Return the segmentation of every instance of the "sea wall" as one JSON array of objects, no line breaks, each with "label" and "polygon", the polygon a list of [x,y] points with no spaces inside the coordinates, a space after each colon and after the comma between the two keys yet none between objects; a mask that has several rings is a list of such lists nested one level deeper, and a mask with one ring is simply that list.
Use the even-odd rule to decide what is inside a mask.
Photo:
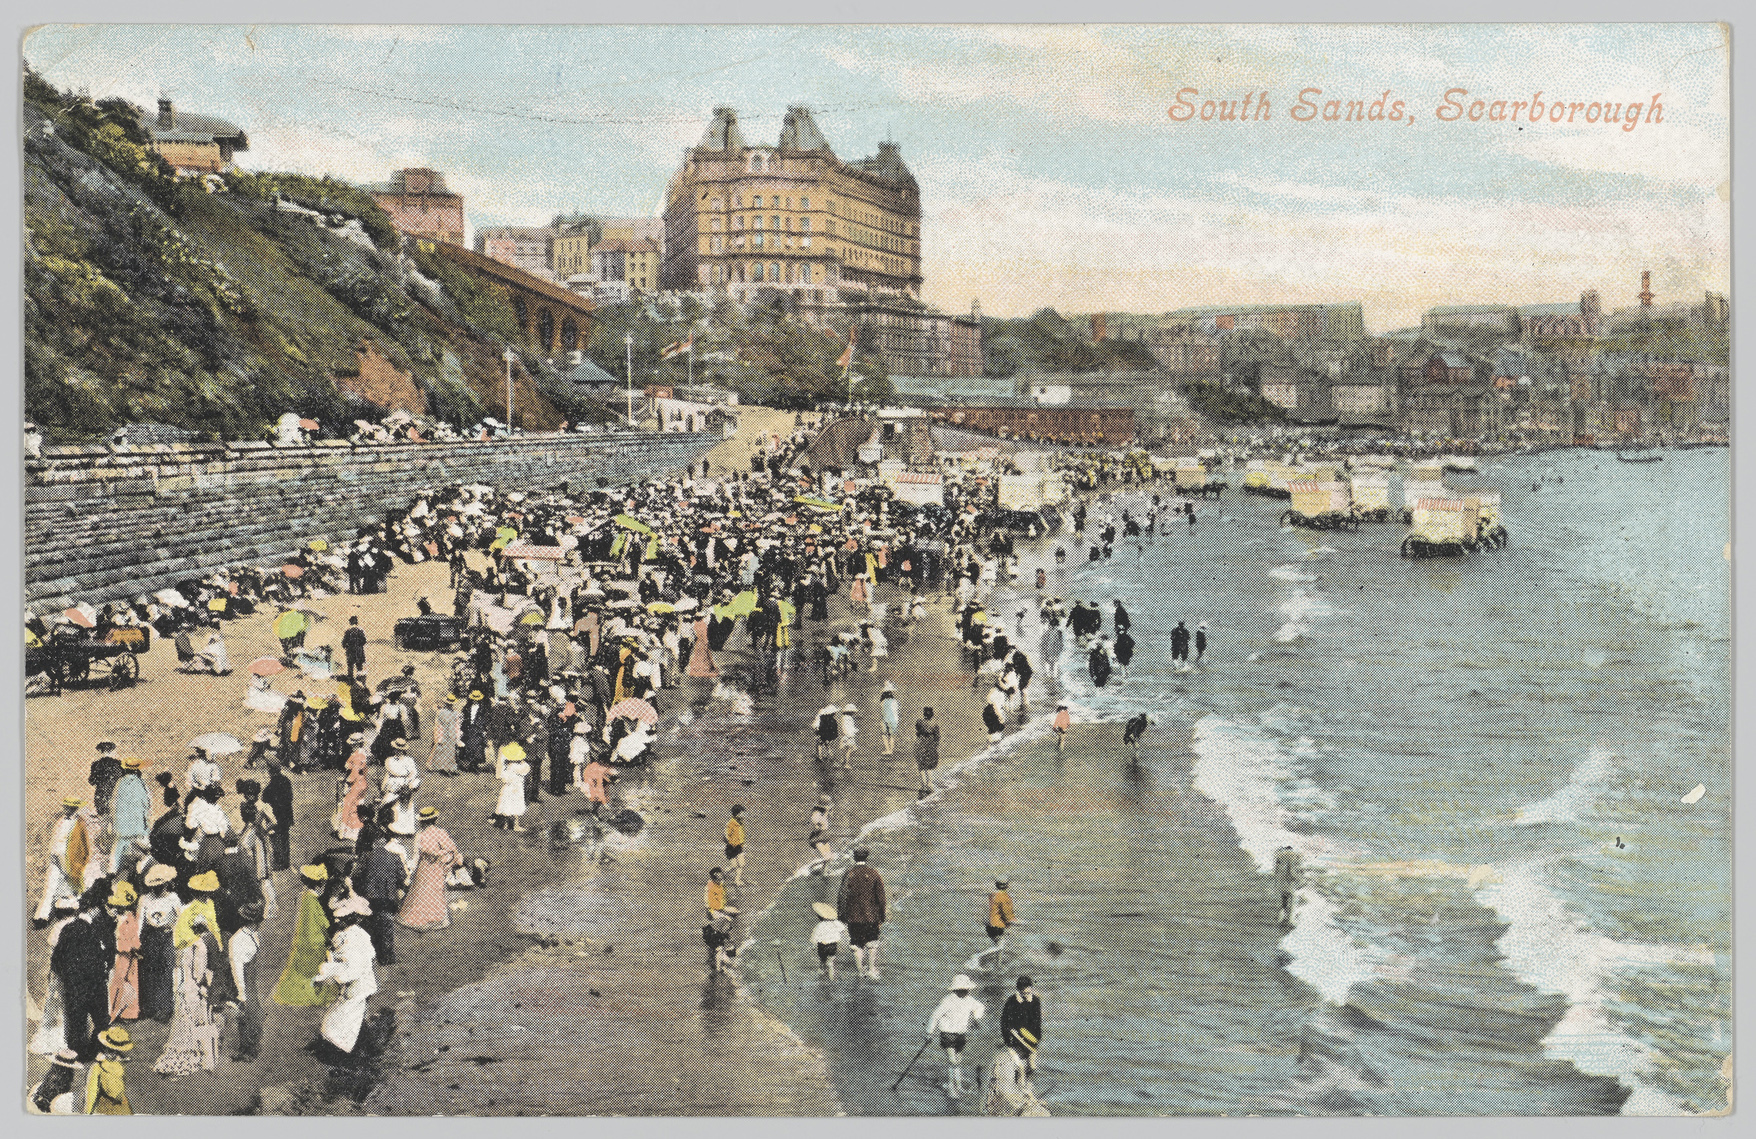
[{"label": "sea wall", "polygon": [[101,446],[49,448],[25,465],[25,578],[27,607],[38,610],[129,598],[234,564],[273,564],[312,537],[347,538],[360,526],[408,504],[421,489],[475,483],[527,491],[583,491],[677,472],[722,440],[718,433],[535,435],[487,442],[363,445],[332,441],[293,447],[259,443],[224,443],[142,447],[120,453]]}]

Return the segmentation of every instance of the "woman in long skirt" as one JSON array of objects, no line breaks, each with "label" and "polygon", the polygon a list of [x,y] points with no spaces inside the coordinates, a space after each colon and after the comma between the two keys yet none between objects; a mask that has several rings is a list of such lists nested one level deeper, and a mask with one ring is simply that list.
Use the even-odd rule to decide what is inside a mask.
[{"label": "woman in long skirt", "polygon": [[719,675],[711,654],[708,643],[708,621],[704,616],[693,621],[694,643],[687,670],[689,676],[697,678],[713,678]]},{"label": "woman in long skirt", "polygon": [[366,768],[368,763],[368,754],[362,747],[355,750],[347,759],[348,783],[347,790],[338,807],[334,829],[338,838],[350,842],[357,839],[363,825],[359,809],[367,788]]},{"label": "woman in long skirt", "polygon": [[136,892],[127,883],[116,883],[107,902],[111,910],[119,912],[115,929],[115,961],[112,968],[109,989],[109,1012],[112,1023],[136,1020],[140,1015],[140,973],[141,923]]},{"label": "woman in long skirt", "polygon": [[173,1015],[176,955],[173,943],[174,930],[182,904],[171,888],[176,873],[172,867],[161,864],[148,868],[144,880],[149,892],[140,900],[140,950],[139,991],[140,1017],[167,1024]]},{"label": "woman in long skirt", "polygon": [[363,1023],[368,998],[377,991],[375,968],[376,955],[370,936],[360,923],[371,911],[362,898],[338,906],[336,911],[337,929],[332,938],[331,949],[315,978],[321,982],[331,982],[340,986],[340,997],[325,1014],[320,1029],[323,1039],[343,1053],[353,1053]]},{"label": "woman in long skirt", "polygon": [[454,776],[457,772],[457,749],[461,742],[461,719],[459,711],[459,698],[454,694],[449,694],[439,703],[434,717],[433,742],[428,765],[428,770],[447,776]]},{"label": "woman in long skirt", "polygon": [[307,887],[300,898],[289,957],[272,995],[275,1002],[284,1006],[320,1006],[328,1003],[330,995],[315,985],[313,979],[324,961],[329,939],[330,920],[321,901],[321,892],[328,878],[327,869],[319,864],[301,867],[301,877]]},{"label": "woman in long skirt", "polygon": [[165,1075],[184,1075],[201,1068],[212,1071],[217,1068],[221,1024],[211,999],[216,966],[223,967],[223,960],[210,961],[210,941],[205,914],[194,918],[195,929],[203,935],[179,951],[176,984],[176,1005],[169,1036],[163,1051],[153,1066],[155,1071]]},{"label": "woman in long skirt", "polygon": [[447,878],[453,869],[463,864],[463,858],[447,832],[435,825],[439,815],[435,808],[426,807],[419,810],[418,819],[421,829],[415,845],[419,860],[396,920],[405,927],[421,931],[445,928],[451,924],[445,890]]}]

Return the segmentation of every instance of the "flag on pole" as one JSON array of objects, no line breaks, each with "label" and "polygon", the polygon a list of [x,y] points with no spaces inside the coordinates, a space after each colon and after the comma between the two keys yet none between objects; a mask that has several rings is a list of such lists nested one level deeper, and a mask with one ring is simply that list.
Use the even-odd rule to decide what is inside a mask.
[{"label": "flag on pole", "polygon": [[692,353],[693,333],[685,341],[673,342],[662,349],[660,353],[660,360],[673,358],[674,356],[688,352]]},{"label": "flag on pole", "polygon": [[845,369],[850,367],[853,359],[855,335],[858,327],[850,327],[848,342],[843,352],[836,362],[836,366]]}]

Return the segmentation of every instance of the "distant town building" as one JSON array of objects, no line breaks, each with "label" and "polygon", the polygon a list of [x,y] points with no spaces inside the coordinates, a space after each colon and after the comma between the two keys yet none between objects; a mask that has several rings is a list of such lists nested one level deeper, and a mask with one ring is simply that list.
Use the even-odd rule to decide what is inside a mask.
[{"label": "distant town building", "polygon": [[[1356,340],[1364,337],[1363,309],[1359,303],[1339,304],[1222,306],[1179,309],[1157,319],[1156,326],[1168,332],[1198,333],[1209,337],[1237,331],[1265,331],[1290,341],[1326,339],[1333,340]],[[1127,326],[1126,314],[1110,314],[1104,323],[1108,336]]]},{"label": "distant town building", "polygon": [[877,156],[846,162],[835,155],[805,106],[789,107],[775,146],[747,145],[732,107],[717,107],[701,141],[688,151],[667,189],[661,289],[723,288],[738,296],[764,287],[800,291],[851,287],[918,298],[921,282],[920,190],[894,142],[881,142]]},{"label": "distant town building", "polygon": [[863,339],[868,335],[889,374],[922,377],[968,377],[981,375],[984,367],[981,324],[977,317],[945,314],[917,305],[877,299],[850,301],[840,307],[839,315],[859,329]]},{"label": "distant town building", "polygon": [[156,118],[144,124],[150,141],[150,148],[164,158],[180,176],[195,177],[232,170],[234,153],[248,149],[248,140],[243,130],[225,120],[175,111],[172,99],[161,97],[158,101]]},{"label": "distant town building", "polygon": [[462,196],[448,190],[441,173],[427,168],[410,168],[394,171],[389,182],[366,187],[399,231],[407,236],[464,246],[464,217]]},{"label": "distant town building", "polygon": [[929,412],[934,418],[951,426],[995,434],[1007,438],[1021,438],[1079,445],[1123,445],[1133,442],[1135,435],[1135,410],[1127,407],[1090,408],[1040,408],[1021,401],[1013,405],[1005,405],[937,408]]},{"label": "distant town building", "polygon": [[1524,332],[1518,308],[1510,305],[1449,305],[1432,308],[1423,316],[1422,330],[1428,337],[1446,337],[1484,332],[1501,334],[1510,338],[1519,336]]},{"label": "distant town building", "polygon": [[624,282],[631,290],[652,291],[658,287],[660,246],[650,239],[606,238],[590,249],[590,276],[597,282]]},{"label": "distant town building", "polygon": [[478,228],[475,234],[475,251],[530,274],[548,280],[555,280],[556,276],[552,259],[552,246],[557,237],[554,227],[530,227],[502,226]]}]

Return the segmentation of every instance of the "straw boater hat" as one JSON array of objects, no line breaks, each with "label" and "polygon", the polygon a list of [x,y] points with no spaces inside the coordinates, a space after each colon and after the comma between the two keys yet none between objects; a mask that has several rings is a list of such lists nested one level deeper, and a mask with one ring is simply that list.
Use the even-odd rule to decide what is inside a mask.
[{"label": "straw boater hat", "polygon": [[830,921],[838,920],[837,910],[829,904],[824,902],[813,902],[810,907],[821,919]]},{"label": "straw boater hat", "polygon": [[122,759],[121,764],[124,770],[137,771],[142,769],[150,764],[150,761],[145,761],[137,757],[131,756]]},{"label": "straw boater hat", "polygon": [[81,798],[74,796],[67,796],[61,801],[64,808],[77,810],[79,808],[84,806],[85,801]]},{"label": "straw boater hat", "polygon": [[974,987],[970,979],[967,975],[960,973],[953,978],[948,990],[955,992],[966,992]]},{"label": "straw boater hat", "polygon": [[455,693],[446,695],[444,702],[449,705],[455,705],[461,702],[459,698]]},{"label": "straw boater hat", "polygon": [[138,900],[138,896],[134,887],[126,882],[118,882],[114,886],[110,895],[106,901],[106,905],[121,908],[127,908],[133,906]]},{"label": "straw boater hat", "polygon": [[219,883],[217,873],[210,870],[194,876],[189,879],[188,885],[190,889],[197,892],[210,893],[219,890]]},{"label": "straw boater hat", "polygon": [[437,809],[430,806],[419,809],[418,816],[419,821],[430,823],[435,821],[439,818],[439,813]]},{"label": "straw boater hat", "polygon": [[157,864],[147,869],[144,878],[144,882],[147,887],[152,888],[168,884],[176,878],[176,871],[172,866],[164,864]]},{"label": "straw boater hat", "polygon": [[387,829],[391,834],[405,837],[415,835],[415,830],[400,820],[394,820],[388,825]]},{"label": "straw boater hat", "polygon": [[125,1053],[131,1050],[134,1045],[127,1030],[119,1025],[108,1029],[98,1034],[97,1040],[101,1047],[109,1051],[119,1053]]}]

